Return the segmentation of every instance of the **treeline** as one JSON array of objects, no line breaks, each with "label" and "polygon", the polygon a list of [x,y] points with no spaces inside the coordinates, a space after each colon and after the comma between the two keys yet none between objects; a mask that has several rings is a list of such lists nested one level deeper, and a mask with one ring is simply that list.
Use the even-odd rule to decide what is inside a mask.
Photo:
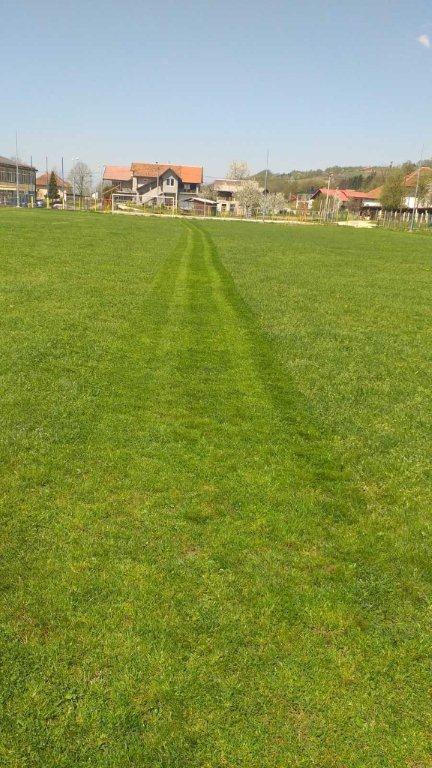
[{"label": "treeline", "polygon": [[[380,186],[384,183],[391,166],[375,166],[371,167],[351,166],[333,166],[323,169],[317,169],[300,171],[295,170],[285,173],[276,173],[269,171],[267,178],[267,187],[270,192],[281,192],[287,197],[292,194],[309,193],[328,184],[329,173],[331,176],[331,187],[353,189],[364,191]],[[410,160],[398,166],[394,166],[406,175],[416,169],[417,165]],[[265,169],[253,176],[263,187],[265,182]],[[423,160],[421,165],[429,165],[432,160]]]}]

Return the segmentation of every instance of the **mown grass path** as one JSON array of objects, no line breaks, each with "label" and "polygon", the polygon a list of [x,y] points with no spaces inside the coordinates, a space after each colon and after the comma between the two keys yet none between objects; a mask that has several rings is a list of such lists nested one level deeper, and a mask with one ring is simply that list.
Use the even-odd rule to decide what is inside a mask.
[{"label": "mown grass path", "polygon": [[[373,556],[361,546],[369,515],[365,499],[312,420],[306,402],[276,360],[275,351],[225,269],[206,227],[191,223],[168,225],[174,245],[129,311],[124,305],[134,286],[106,287],[111,301],[118,301],[111,320],[110,303],[90,315],[99,326],[87,329],[81,307],[73,338],[84,335],[85,363],[66,357],[72,341],[49,334],[49,382],[38,397],[35,386],[18,385],[20,427],[8,439],[4,488],[5,543],[2,654],[3,669],[2,764],[15,767],[154,766],[161,768],[273,768],[277,766],[398,766],[427,755],[427,647],[420,625],[399,625],[386,600],[393,587],[389,570],[378,573]],[[86,335],[96,344],[97,364],[93,364]],[[113,236],[127,224],[110,221]],[[60,305],[49,311],[64,322]],[[101,350],[95,342],[109,329]],[[415,667],[415,692],[410,682]]]}]

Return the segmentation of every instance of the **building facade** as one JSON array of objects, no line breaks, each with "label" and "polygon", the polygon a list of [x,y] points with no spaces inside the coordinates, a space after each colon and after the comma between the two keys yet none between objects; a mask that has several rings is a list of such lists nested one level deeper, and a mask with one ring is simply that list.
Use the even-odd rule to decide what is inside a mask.
[{"label": "building facade", "polygon": [[104,167],[103,180],[103,184],[106,191],[112,190],[113,193],[123,194],[130,194],[132,191],[132,172],[130,166],[117,166],[109,165]]},{"label": "building facade", "polygon": [[196,166],[187,166],[153,163],[132,163],[131,167],[132,175],[132,189],[141,204],[151,206],[158,206],[162,205],[183,208],[187,199],[199,192],[203,179],[203,168]]},{"label": "building facade", "polygon": [[[36,178],[36,194],[38,200],[45,200],[47,196],[51,173],[44,173]],[[55,173],[58,190],[58,198],[63,201],[66,201],[68,192],[70,192],[70,185]]]},{"label": "building facade", "polygon": [[17,201],[21,205],[27,205],[34,204],[36,197],[36,174],[37,170],[35,167],[19,162],[18,165],[18,190],[19,202],[17,199],[17,169],[15,160],[0,156],[0,205],[17,205]]},{"label": "building facade", "polygon": [[133,163],[129,166],[106,166],[103,173],[104,191],[104,198],[114,195],[118,201],[124,196],[125,200],[132,199],[138,204],[149,206],[185,207],[186,200],[199,193],[203,178],[203,167],[187,166],[153,163]]},{"label": "building facade", "polygon": [[240,207],[236,199],[236,194],[245,182],[244,180],[234,179],[215,179],[213,183],[210,186],[214,193],[216,198],[217,212],[221,214],[225,214],[238,215],[241,211]]},{"label": "building facade", "polygon": [[205,216],[214,216],[216,213],[216,201],[211,199],[197,196],[192,196],[185,199],[182,205],[183,210],[188,211],[193,214]]},{"label": "building facade", "polygon": [[379,196],[375,189],[369,192],[349,189],[334,189],[326,187],[317,190],[311,196],[312,203],[315,201],[320,203],[320,209],[327,214],[334,213],[343,210],[358,214],[362,213],[370,215],[373,210],[380,208]]}]

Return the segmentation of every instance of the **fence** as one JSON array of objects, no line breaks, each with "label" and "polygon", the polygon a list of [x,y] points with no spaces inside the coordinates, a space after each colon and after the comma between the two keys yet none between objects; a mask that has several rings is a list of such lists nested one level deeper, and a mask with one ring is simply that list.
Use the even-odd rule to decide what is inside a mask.
[{"label": "fence", "polygon": [[407,230],[412,229],[428,231],[432,229],[432,213],[427,211],[416,212],[410,211],[384,211],[376,221],[377,225],[384,228],[400,230]]}]

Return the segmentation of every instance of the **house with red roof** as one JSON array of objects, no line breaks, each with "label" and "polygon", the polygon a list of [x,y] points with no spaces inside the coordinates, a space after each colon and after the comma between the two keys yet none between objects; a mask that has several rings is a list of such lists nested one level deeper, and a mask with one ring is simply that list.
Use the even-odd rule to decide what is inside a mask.
[{"label": "house with red roof", "polygon": [[200,191],[200,187],[203,182],[203,168],[199,166],[188,166],[173,164],[145,163],[134,162],[131,166],[132,176],[132,189],[136,194],[141,204],[150,206],[161,205],[173,206],[181,208],[186,200]]},{"label": "house with red roof", "polygon": [[379,209],[380,205],[379,194],[375,191],[366,192],[358,190],[346,189],[335,189],[324,187],[315,191],[311,196],[312,201],[321,198],[325,201],[327,199],[327,206],[331,205],[332,208],[343,209],[355,212],[371,212],[371,209]]},{"label": "house with red roof", "polygon": [[[47,196],[51,172],[46,173],[46,172],[36,177],[36,184],[37,200],[45,200]],[[67,193],[70,192],[70,186],[67,181],[66,181],[55,172],[54,173],[59,194],[59,199],[66,201]]]},{"label": "house with red roof", "polygon": [[[406,176],[404,180],[404,185],[406,189],[403,201],[403,209],[408,210],[418,209],[424,211],[432,211],[430,187],[432,184],[432,168],[429,166],[421,166]],[[383,185],[370,191],[368,195],[375,195],[379,201],[382,193]]]},{"label": "house with red roof", "polygon": [[130,166],[121,166],[107,165],[104,169],[103,178],[104,186],[114,192],[132,193],[132,172]]},{"label": "house with red roof", "polygon": [[117,166],[109,165],[104,168],[103,181],[109,185],[108,192],[119,194],[133,194],[137,202],[148,206],[167,205],[165,206],[184,207],[185,200],[189,200],[198,193],[203,182],[203,168],[199,166],[191,166],[163,163],[150,163],[134,162],[129,166]]}]

